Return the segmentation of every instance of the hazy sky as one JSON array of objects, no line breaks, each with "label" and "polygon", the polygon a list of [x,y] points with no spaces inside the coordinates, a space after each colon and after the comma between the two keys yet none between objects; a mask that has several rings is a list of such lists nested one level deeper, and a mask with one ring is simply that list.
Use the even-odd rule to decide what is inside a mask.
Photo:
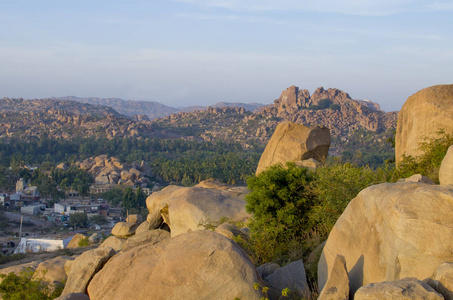
[{"label": "hazy sky", "polygon": [[116,97],[135,100],[153,100],[172,106],[206,105],[221,101],[271,103],[282,91],[293,84],[312,93],[318,86],[338,88],[347,92],[355,99],[368,99],[380,103],[384,111],[399,110],[408,96],[421,89],[436,84],[453,83],[453,1],[395,0],[316,0],[206,0],[96,1],[0,0],[0,97],[22,97],[27,99],[71,95],[83,97]]}]

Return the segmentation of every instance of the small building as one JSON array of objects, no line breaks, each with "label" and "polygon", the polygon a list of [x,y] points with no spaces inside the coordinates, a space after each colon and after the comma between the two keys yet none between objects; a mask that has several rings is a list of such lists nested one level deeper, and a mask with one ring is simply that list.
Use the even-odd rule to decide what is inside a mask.
[{"label": "small building", "polygon": [[1,206],[5,206],[5,204],[9,204],[10,198],[10,196],[5,193],[1,193],[0,196],[0,204]]},{"label": "small building", "polygon": [[41,205],[34,205],[32,206],[23,206],[20,208],[20,212],[24,214],[33,215],[39,215],[41,211]]}]

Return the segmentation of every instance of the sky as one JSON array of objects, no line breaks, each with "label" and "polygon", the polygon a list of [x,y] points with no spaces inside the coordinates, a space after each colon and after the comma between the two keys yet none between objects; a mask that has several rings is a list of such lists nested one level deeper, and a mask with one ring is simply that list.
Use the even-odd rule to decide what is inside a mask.
[{"label": "sky", "polygon": [[380,104],[384,111],[400,110],[406,99],[418,90],[434,85],[453,83],[453,0],[430,1],[420,0],[184,0],[119,1],[111,0],[68,1],[53,0],[0,0],[0,97],[22,97],[26,99],[66,96],[91,97],[116,97],[129,100],[149,100],[172,106],[209,105],[220,101],[270,104],[279,97],[282,91],[292,85],[314,92],[317,87],[337,88],[349,93],[353,99],[368,99]]}]

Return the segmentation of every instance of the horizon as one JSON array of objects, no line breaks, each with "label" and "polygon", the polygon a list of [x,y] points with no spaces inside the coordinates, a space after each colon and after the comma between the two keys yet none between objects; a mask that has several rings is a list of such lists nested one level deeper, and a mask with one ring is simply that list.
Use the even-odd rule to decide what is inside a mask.
[{"label": "horizon", "polygon": [[350,0],[340,3],[330,0],[316,2],[289,0],[276,1],[238,0],[157,0],[150,3],[140,0],[131,1],[126,4],[102,0],[95,3],[85,0],[74,3],[62,3],[56,0],[40,2],[18,0],[4,3],[0,14],[3,25],[0,34],[2,38],[0,78],[0,97],[33,99],[72,96],[80,97],[115,98],[136,101],[153,101],[172,107],[205,106],[221,102],[234,102],[271,104],[288,86],[295,85],[312,93],[319,87],[336,88],[348,93],[353,99],[368,100],[378,103],[384,111],[399,111],[407,98],[419,90],[433,85],[453,83],[453,35],[450,31],[452,22],[453,1],[400,0],[390,1],[360,1]]}]

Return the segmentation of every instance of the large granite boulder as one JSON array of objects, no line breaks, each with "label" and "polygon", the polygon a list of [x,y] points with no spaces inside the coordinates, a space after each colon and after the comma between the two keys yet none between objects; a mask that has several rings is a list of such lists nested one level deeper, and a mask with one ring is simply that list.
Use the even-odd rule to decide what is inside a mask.
[{"label": "large granite boulder", "polygon": [[[20,275],[21,272],[26,271],[34,272],[35,271],[39,264],[39,262],[38,261],[34,261],[32,262],[23,264],[0,269],[0,274],[7,275],[10,273],[14,273],[16,275]],[[2,282],[2,278],[0,278],[0,283]]]},{"label": "large granite boulder", "polygon": [[390,300],[443,300],[444,298],[428,285],[425,283],[420,281],[415,278],[405,278],[395,281],[388,281],[368,284],[360,288],[355,294],[354,299],[357,300],[379,300],[383,299]]},{"label": "large granite boulder", "polygon": [[253,283],[262,283],[252,263],[247,255],[237,244],[226,238],[211,231],[203,230],[180,235],[154,245],[148,244],[137,247],[117,255],[108,262],[100,272],[96,274],[88,287],[88,294],[91,300],[104,299],[156,299],[222,299],[229,300],[237,298],[244,299],[260,299],[260,292],[253,289]]},{"label": "large granite boulder", "polygon": [[83,253],[73,261],[70,270],[66,284],[62,294],[63,295],[70,293],[86,293],[86,289],[89,283],[93,277],[116,252],[112,249],[107,247],[101,247],[96,249],[90,250]]},{"label": "large granite boulder", "polygon": [[337,254],[345,256],[350,285],[350,290],[352,294],[361,286],[369,283],[394,280],[406,277],[415,277],[421,280],[429,278],[441,263],[453,261],[453,214],[453,188],[446,186],[439,186],[420,183],[401,182],[392,184],[386,183],[372,186],[361,191],[356,198],[352,200],[334,226],[324,247],[318,267],[318,283],[321,291],[324,287]]},{"label": "large granite boulder", "polygon": [[435,137],[437,132],[441,129],[444,129],[446,133],[453,134],[453,85],[436,85],[419,91],[408,98],[398,115],[397,129],[395,141],[395,153],[397,165],[401,161],[403,154],[414,156],[418,156],[423,153],[419,148],[419,143],[424,141],[424,138]]},{"label": "large granite boulder", "polygon": [[262,155],[259,162],[256,173],[257,175],[268,167],[275,164],[280,164],[284,165],[288,162],[297,162],[313,158],[319,161],[325,160],[327,156],[331,141],[330,131],[327,127],[315,126],[307,127],[303,125],[287,122],[282,122],[277,126]]},{"label": "large granite boulder", "polygon": [[149,214],[154,215],[159,211],[167,225],[171,228],[171,233],[172,237],[184,233],[205,228],[200,224],[207,221],[218,221],[224,217],[230,220],[245,222],[250,216],[245,210],[246,203],[244,198],[248,191],[246,188],[241,189],[223,190],[211,188],[193,187],[169,186],[158,192],[155,192],[148,197],[146,201]]},{"label": "large granite boulder", "polygon": [[159,229],[155,230],[148,230],[148,231],[137,234],[127,239],[123,247],[122,252],[127,251],[135,247],[137,247],[146,244],[156,244],[166,239],[170,239],[170,233],[167,231]]},{"label": "large granite boulder", "polygon": [[451,146],[450,146],[443,160],[442,161],[441,166],[439,170],[439,181],[441,185],[453,185],[453,145]]}]

